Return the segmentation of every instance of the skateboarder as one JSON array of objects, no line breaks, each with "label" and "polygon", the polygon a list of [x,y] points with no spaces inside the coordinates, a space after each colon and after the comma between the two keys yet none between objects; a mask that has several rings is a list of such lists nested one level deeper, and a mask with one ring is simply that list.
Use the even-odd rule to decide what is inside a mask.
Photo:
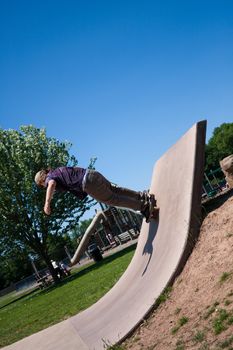
[{"label": "skateboarder", "polygon": [[79,167],[59,167],[55,169],[40,170],[35,177],[35,181],[38,186],[47,189],[44,210],[45,214],[50,215],[51,211],[50,204],[55,190],[59,192],[69,191],[81,200],[85,198],[89,195],[98,201],[106,204],[110,206],[115,206],[128,208],[136,211],[140,211],[147,221],[148,222],[158,214],[158,208],[156,208],[156,202],[154,196],[150,195],[148,191],[138,192],[129,189],[116,186],[110,182],[101,174],[97,171],[90,169],[86,169]]}]

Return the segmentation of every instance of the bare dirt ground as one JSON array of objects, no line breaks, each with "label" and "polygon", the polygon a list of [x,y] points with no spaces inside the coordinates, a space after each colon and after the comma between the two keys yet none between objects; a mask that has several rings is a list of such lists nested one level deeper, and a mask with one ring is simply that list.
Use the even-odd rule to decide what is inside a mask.
[{"label": "bare dirt ground", "polygon": [[159,350],[184,350],[188,349],[207,350],[233,349],[233,196],[231,195],[221,206],[216,209],[211,211],[205,218],[202,224],[200,235],[197,243],[182,272],[177,278],[169,292],[164,295],[164,300],[160,305],[150,316],[134,333],[129,339],[122,344],[123,348],[133,350],[145,349],[150,350],[154,349]]}]

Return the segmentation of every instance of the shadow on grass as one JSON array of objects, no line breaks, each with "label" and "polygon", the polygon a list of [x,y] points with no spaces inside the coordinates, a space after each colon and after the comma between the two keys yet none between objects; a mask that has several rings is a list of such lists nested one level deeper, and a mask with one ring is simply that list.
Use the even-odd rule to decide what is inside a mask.
[{"label": "shadow on grass", "polygon": [[49,293],[54,290],[76,279],[89,273],[90,272],[97,270],[103,266],[110,263],[119,258],[122,257],[128,253],[134,251],[136,246],[136,243],[132,245],[103,259],[102,261],[95,263],[90,261],[90,266],[89,264],[85,267],[80,267],[78,271],[74,272],[71,276],[67,277],[59,282],[48,287],[42,290],[35,290],[35,289],[13,300],[6,304],[1,307],[0,308],[1,309],[27,297],[31,295],[31,298],[37,297],[37,296]]},{"label": "shadow on grass", "polygon": [[39,291],[38,292],[38,288],[35,287],[35,288],[17,297],[16,295],[15,299],[12,300],[0,307],[0,310],[6,307],[7,306],[11,305],[11,304],[15,303],[15,302],[25,298],[36,293],[37,295]]}]

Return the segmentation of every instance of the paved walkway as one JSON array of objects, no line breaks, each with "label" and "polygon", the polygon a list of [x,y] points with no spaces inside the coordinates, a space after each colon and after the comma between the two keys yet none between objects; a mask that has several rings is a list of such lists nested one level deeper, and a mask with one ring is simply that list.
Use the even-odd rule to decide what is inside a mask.
[{"label": "paved walkway", "polygon": [[[112,255],[127,248],[128,247],[133,246],[131,245],[137,244],[138,238],[132,240],[130,240],[127,242],[110,249],[105,251],[102,255],[104,256],[102,257],[107,257]],[[71,268],[77,268],[79,267],[87,264],[93,261],[94,260],[87,258],[85,258],[81,260],[80,263],[78,263]]]}]

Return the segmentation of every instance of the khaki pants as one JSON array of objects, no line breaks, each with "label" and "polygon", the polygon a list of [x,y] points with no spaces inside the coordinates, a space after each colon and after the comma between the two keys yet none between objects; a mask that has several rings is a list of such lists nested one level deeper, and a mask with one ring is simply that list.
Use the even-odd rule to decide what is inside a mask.
[{"label": "khaki pants", "polygon": [[138,192],[125,188],[118,187],[110,183],[103,175],[98,172],[93,170],[89,170],[87,174],[85,179],[85,183],[83,187],[83,190],[92,197],[98,201],[106,204],[110,206],[124,207],[135,210],[141,210],[144,204],[141,200],[141,192]]}]

